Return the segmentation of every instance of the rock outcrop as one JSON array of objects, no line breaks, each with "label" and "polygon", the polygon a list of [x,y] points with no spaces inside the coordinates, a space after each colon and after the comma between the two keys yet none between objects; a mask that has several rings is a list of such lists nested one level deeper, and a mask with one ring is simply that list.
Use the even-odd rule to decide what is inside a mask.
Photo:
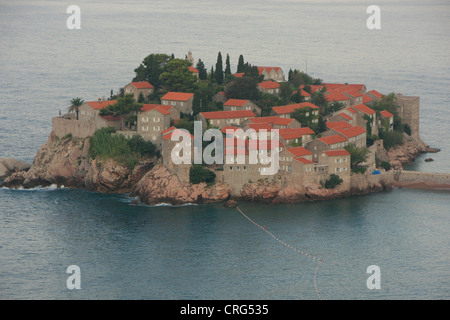
[{"label": "rock outcrop", "polygon": [[394,148],[388,149],[387,155],[391,164],[392,168],[396,170],[403,170],[403,164],[408,164],[414,161],[416,156],[422,153],[429,152],[426,150],[430,150],[429,146],[424,143],[419,139],[415,139],[405,134],[404,135],[404,144]]},{"label": "rock outcrop", "polygon": [[0,158],[0,179],[4,179],[8,177],[15,172],[26,171],[30,169],[31,165],[22,161],[20,161],[10,158]]},{"label": "rock outcrop", "polygon": [[231,187],[227,184],[218,182],[211,186],[204,183],[193,185],[189,183],[184,183],[175,175],[170,173],[168,169],[162,165],[157,165],[145,174],[134,187],[132,193],[133,196],[138,196],[143,203],[152,205],[162,203],[168,203],[173,205],[177,205],[189,203],[198,203],[221,202],[227,200],[231,192]]}]

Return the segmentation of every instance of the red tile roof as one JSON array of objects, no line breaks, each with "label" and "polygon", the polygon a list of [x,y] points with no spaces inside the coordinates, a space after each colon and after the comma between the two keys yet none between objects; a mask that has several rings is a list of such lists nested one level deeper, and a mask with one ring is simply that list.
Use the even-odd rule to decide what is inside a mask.
[{"label": "red tile roof", "polygon": [[363,101],[362,99],[363,104],[366,104],[374,100],[371,98],[366,94],[364,95],[363,96]]},{"label": "red tile roof", "polygon": [[268,116],[266,117],[258,117],[249,119],[249,122],[254,123],[266,123],[274,125],[288,125],[294,121],[296,119],[288,118],[281,118],[277,116]]},{"label": "red tile roof", "polygon": [[360,105],[356,105],[352,107],[352,108],[360,111],[369,115],[372,114],[377,113],[374,110],[363,104],[358,104]]},{"label": "red tile roof", "polygon": [[195,95],[192,93],[173,92],[169,92],[161,98],[161,100],[178,101],[187,101],[192,97]]},{"label": "red tile roof", "polygon": [[276,140],[269,140],[253,139],[251,140],[246,140],[248,149],[251,150],[256,150],[254,149],[261,150],[266,150],[270,149],[270,150],[274,149],[278,147],[282,147],[283,145],[280,141]]},{"label": "red tile roof", "polygon": [[364,84],[348,84],[330,83],[323,83],[323,84],[327,89],[328,91],[333,90],[340,90],[342,93],[342,91],[347,89],[348,88],[353,89],[359,91],[363,90],[365,86]]},{"label": "red tile roof", "polygon": [[309,102],[302,102],[304,103],[293,104],[284,106],[280,106],[272,107],[272,109],[275,113],[280,114],[289,114],[300,108],[304,108],[319,109],[319,107]]},{"label": "red tile roof", "polygon": [[395,116],[393,114],[386,110],[384,110],[379,113],[382,115],[382,116],[387,118]]},{"label": "red tile roof", "polygon": [[346,107],[348,108],[344,109],[352,113],[356,113],[357,111],[351,107]]},{"label": "red tile roof", "polygon": [[342,136],[338,134],[330,136],[329,136],[316,139],[328,145],[336,144],[337,143],[345,142],[348,140]]},{"label": "red tile roof", "polygon": [[326,124],[327,127],[330,128],[351,128],[352,126],[352,125],[345,121],[341,121],[333,122],[327,121]]},{"label": "red tile roof", "polygon": [[237,129],[241,129],[239,127],[231,126],[227,126],[225,127],[220,131],[223,133],[227,133],[227,131],[232,131],[234,134],[234,131],[239,130]]},{"label": "red tile roof", "polygon": [[243,77],[245,73],[236,73],[232,75],[237,78],[242,78]]},{"label": "red tile roof", "polygon": [[303,127],[301,128],[291,128],[279,129],[279,136],[285,140],[293,139],[302,137],[304,135],[311,135],[316,133],[311,129],[307,127]]},{"label": "red tile roof", "polygon": [[108,100],[104,101],[97,101],[85,102],[89,105],[94,109],[97,110],[99,110],[108,106],[109,105],[113,105],[118,101],[116,100]]},{"label": "red tile roof", "polygon": [[337,101],[341,101],[350,100],[350,98],[342,93],[336,92],[332,92],[334,93],[326,94],[324,96],[327,101],[328,102]]},{"label": "red tile roof", "polygon": [[221,119],[240,118],[247,118],[256,117],[255,113],[253,111],[249,110],[240,110],[238,111],[219,111],[205,112],[201,112],[200,114],[207,119]]},{"label": "red tile roof", "polygon": [[172,109],[174,107],[170,105],[146,104],[143,104],[143,106],[141,109],[142,112],[146,112],[154,109],[164,115],[170,114],[170,109]]},{"label": "red tile roof", "polygon": [[[323,87],[323,85],[309,85],[311,89],[312,94],[313,93],[322,89]],[[303,90],[305,86],[306,85],[300,85],[299,88]]]},{"label": "red tile roof", "polygon": [[168,128],[170,129],[165,130],[162,132],[164,141],[165,140],[171,140],[173,134],[175,134],[187,136],[191,138],[192,139],[194,139],[194,136],[184,131],[184,130],[173,127]]},{"label": "red tile roof", "polygon": [[375,90],[372,90],[368,92],[371,93],[376,96],[376,97],[381,99],[383,95],[379,92]]},{"label": "red tile roof", "polygon": [[140,89],[154,88],[154,86],[148,82],[146,81],[142,81],[140,82],[131,82],[131,83],[135,88]]},{"label": "red tile roof", "polygon": [[257,84],[264,89],[275,89],[280,87],[280,84],[278,82],[272,81],[265,81]]},{"label": "red tile roof", "polygon": [[240,106],[240,107],[245,105],[245,104],[249,102],[249,100],[235,99],[228,99],[224,104],[224,106]]},{"label": "red tile roof", "polygon": [[250,128],[258,132],[258,131],[262,130],[271,131],[273,128],[270,124],[266,123],[249,123],[248,126]]},{"label": "red tile roof", "polygon": [[363,128],[359,126],[353,126],[355,127],[347,128],[342,128],[338,127],[332,129],[347,138],[350,138],[355,137],[367,132],[366,129]]},{"label": "red tile roof", "polygon": [[312,155],[312,152],[301,146],[296,147],[290,148],[285,149],[296,157],[299,157],[308,155]]},{"label": "red tile roof", "polygon": [[280,67],[262,67],[259,66],[257,67],[260,75],[264,72],[265,69],[269,74],[273,68],[277,73],[280,69]]},{"label": "red tile roof", "polygon": [[314,161],[312,161],[302,157],[298,157],[293,159],[304,164],[314,164]]},{"label": "red tile roof", "polygon": [[331,157],[338,156],[349,156],[350,154],[347,150],[343,149],[339,149],[341,150],[325,150],[324,152],[327,156]]},{"label": "red tile roof", "polygon": [[189,70],[194,73],[199,73],[199,70],[191,66],[190,65]]},{"label": "red tile roof", "polygon": [[338,115],[342,117],[347,120],[349,120],[349,121],[353,119],[352,117],[345,113],[339,113]]}]

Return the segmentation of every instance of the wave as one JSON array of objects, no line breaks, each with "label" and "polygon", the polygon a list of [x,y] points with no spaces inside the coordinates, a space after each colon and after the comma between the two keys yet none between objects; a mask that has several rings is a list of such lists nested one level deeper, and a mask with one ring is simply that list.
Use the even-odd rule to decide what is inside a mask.
[{"label": "wave", "polygon": [[4,187],[0,188],[1,189],[5,190],[20,191],[51,191],[63,189],[68,189],[63,185],[59,186],[55,184],[53,184],[47,187],[39,186],[32,188],[26,188],[22,187],[16,188],[10,188]]}]

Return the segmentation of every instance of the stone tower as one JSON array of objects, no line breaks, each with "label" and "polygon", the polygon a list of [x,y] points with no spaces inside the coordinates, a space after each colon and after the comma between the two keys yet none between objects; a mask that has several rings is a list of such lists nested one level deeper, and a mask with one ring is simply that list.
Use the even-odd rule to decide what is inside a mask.
[{"label": "stone tower", "polygon": [[420,139],[419,123],[420,115],[420,97],[414,96],[404,96],[401,94],[397,94],[396,99],[397,97],[397,102],[399,106],[399,116],[402,118],[403,122],[409,125],[411,129],[411,136],[415,138]]},{"label": "stone tower", "polygon": [[187,56],[186,59],[187,61],[191,62],[192,66],[194,66],[194,59],[191,51],[189,51]]}]

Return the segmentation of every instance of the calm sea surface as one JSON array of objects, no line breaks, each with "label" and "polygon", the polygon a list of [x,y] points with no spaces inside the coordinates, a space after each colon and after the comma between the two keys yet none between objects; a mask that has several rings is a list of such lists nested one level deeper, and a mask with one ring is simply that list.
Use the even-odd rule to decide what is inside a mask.
[{"label": "calm sea surface", "polygon": [[[367,87],[384,93],[395,92],[421,96],[421,137],[427,143],[443,151],[432,155],[434,162],[424,162],[424,154],[409,169],[450,173],[449,95],[450,79],[450,4],[446,1],[378,1],[381,11],[381,30],[371,31],[366,28],[366,7],[374,3],[362,1],[185,1],[75,1],[81,10],[81,30],[69,31],[66,26],[68,3],[59,1],[0,1],[0,157],[10,157],[30,162],[51,131],[51,118],[67,107],[74,96],[93,101],[127,84],[134,75],[133,70],[150,53],[172,53],[181,58],[191,49],[195,59],[202,58],[208,69],[215,63],[218,52],[229,53],[234,71],[240,53],[252,64],[282,67],[286,74],[290,67],[301,69],[328,82],[364,83]],[[0,190],[0,299],[318,299],[314,284],[315,261],[288,248],[251,223],[236,210],[217,205],[182,206],[134,206],[128,195],[104,195],[81,190],[37,188],[33,190]],[[397,189],[387,192],[333,201],[287,205],[240,204],[241,209],[252,219],[285,243],[323,260],[316,277],[318,291],[323,299],[450,299],[449,211],[450,199],[448,192]],[[81,290],[68,290],[66,268],[77,264],[81,270]],[[381,290],[369,290],[366,285],[369,265],[378,265],[381,271]]]}]

